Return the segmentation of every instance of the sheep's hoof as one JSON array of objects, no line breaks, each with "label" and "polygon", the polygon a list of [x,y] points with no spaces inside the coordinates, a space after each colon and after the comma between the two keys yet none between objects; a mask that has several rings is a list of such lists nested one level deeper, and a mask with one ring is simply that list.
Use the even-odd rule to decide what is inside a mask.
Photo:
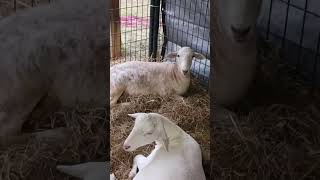
[{"label": "sheep's hoof", "polygon": [[137,173],[136,169],[132,169],[129,174],[129,178],[131,179],[135,177]]}]

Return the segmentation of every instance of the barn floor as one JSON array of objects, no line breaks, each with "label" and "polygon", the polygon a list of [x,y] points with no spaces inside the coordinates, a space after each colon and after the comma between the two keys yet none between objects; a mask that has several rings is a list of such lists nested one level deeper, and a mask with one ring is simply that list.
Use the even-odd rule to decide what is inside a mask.
[{"label": "barn floor", "polygon": [[308,88],[301,83],[302,79],[296,74],[294,69],[289,69],[281,60],[280,52],[267,44],[262,44],[260,50],[260,59],[269,61],[264,61],[260,67],[257,79],[246,99],[235,107],[230,107],[237,115],[227,121],[214,120],[213,135],[214,136],[212,149],[213,157],[213,170],[214,178],[219,179],[251,180],[290,179],[319,179],[320,175],[320,94],[318,89],[311,97]]},{"label": "barn floor", "polygon": [[[186,96],[182,99],[178,97],[168,96],[169,97],[150,96],[152,95],[146,96],[133,97],[123,96],[120,100],[120,102],[130,102],[130,105],[116,106],[111,111],[111,120],[110,124],[111,130],[110,134],[111,138],[111,172],[115,173],[117,180],[126,180],[132,164],[133,157],[137,154],[141,153],[145,155],[149,154],[153,148],[153,145],[140,148],[133,153],[125,152],[122,147],[124,141],[129,134],[133,126],[133,120],[126,114],[140,112],[157,112],[171,119],[194,138],[201,146],[203,153],[203,159],[208,160],[210,159],[210,141],[209,100],[209,96],[208,92],[200,87],[194,79],[190,88]],[[205,166],[206,173],[209,173],[209,167]]]}]

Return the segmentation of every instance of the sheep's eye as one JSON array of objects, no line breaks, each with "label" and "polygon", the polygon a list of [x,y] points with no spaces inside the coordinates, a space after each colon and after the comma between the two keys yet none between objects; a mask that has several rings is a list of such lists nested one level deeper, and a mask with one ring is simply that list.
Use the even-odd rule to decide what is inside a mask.
[{"label": "sheep's eye", "polygon": [[146,133],[146,135],[150,135],[154,133],[151,132],[147,132],[149,133]]},{"label": "sheep's eye", "polygon": [[177,55],[177,57],[180,57],[180,55]]}]

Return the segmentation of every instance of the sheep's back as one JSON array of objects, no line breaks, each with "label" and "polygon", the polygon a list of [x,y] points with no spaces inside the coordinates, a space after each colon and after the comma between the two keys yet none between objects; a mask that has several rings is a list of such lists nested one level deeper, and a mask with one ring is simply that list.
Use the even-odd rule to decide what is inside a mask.
[{"label": "sheep's back", "polygon": [[[151,179],[158,180],[172,179],[181,180],[192,180],[196,179],[201,180],[203,179],[200,170],[199,172],[199,167],[201,167],[201,162],[200,158],[198,163],[189,158],[194,158],[194,153],[190,152],[195,148],[187,149],[190,148],[190,143],[186,143],[182,148],[171,150],[168,154],[164,149],[160,149],[150,165],[147,166],[137,174],[134,180],[140,180],[145,179],[149,177],[154,177]],[[160,174],[156,177],[155,174]]]},{"label": "sheep's back", "polygon": [[171,93],[172,89],[171,89],[164,85],[167,84],[169,80],[168,73],[168,69],[172,68],[173,64],[148,62],[131,61],[125,63],[114,65],[110,70],[111,83],[111,87],[121,87],[121,86],[125,87],[125,92],[131,95],[152,94],[166,94]]}]

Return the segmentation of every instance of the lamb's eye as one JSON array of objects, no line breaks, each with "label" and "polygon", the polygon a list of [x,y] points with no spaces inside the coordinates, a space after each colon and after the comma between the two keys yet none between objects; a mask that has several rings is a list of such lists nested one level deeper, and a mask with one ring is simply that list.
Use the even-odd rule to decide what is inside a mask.
[{"label": "lamb's eye", "polygon": [[153,132],[150,132],[146,133],[146,135],[151,135],[152,133]]},{"label": "lamb's eye", "polygon": [[180,55],[177,55],[177,57],[180,57]]}]

